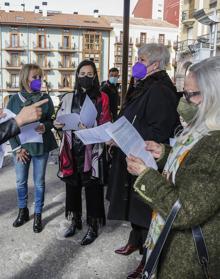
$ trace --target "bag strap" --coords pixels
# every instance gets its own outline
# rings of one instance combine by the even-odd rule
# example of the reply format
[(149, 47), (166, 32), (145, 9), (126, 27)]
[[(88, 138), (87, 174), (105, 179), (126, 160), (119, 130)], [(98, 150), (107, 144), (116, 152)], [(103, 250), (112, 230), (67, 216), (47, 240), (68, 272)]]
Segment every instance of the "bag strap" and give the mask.
[(163, 248), (168, 236), (174, 221), (181, 207), (180, 201), (178, 199), (173, 206), (167, 219), (163, 229), (160, 235), (152, 252), (148, 260), (145, 265), (144, 269), (143, 270), (143, 275), (142, 279), (150, 279), (154, 272), (157, 266), (159, 258)]
[(193, 228), (192, 229), (192, 233), (195, 245), (197, 251), (198, 259), (204, 273), (204, 278), (207, 279), (211, 279), (208, 269), (209, 258), (207, 249), (204, 237), (200, 226), (198, 226)]

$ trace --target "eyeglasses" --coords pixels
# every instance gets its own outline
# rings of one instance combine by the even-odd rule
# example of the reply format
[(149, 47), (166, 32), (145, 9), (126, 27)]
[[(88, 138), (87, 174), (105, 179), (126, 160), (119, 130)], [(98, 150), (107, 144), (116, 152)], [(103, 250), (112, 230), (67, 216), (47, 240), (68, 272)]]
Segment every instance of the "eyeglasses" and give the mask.
[(191, 98), (196, 96), (200, 96), (201, 94), (201, 92), (200, 91), (190, 92), (189, 92), (185, 90), (184, 89), (183, 94), (188, 102), (189, 101), (190, 101)]
[(41, 79), (41, 76), (37, 75), (35, 75), (31, 77), (35, 80), (38, 79)]

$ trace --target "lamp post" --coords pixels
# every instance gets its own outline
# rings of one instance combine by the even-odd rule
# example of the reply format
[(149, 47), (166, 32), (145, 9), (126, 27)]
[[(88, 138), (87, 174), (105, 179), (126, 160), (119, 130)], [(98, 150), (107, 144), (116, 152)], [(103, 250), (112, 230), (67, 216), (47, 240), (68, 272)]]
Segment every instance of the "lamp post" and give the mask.
[(123, 27), (123, 52), (122, 77), (122, 104), (124, 101), (127, 90), (128, 74), (128, 60), (129, 42), (129, 26), (130, 8), (130, 0), (124, 0), (124, 8)]

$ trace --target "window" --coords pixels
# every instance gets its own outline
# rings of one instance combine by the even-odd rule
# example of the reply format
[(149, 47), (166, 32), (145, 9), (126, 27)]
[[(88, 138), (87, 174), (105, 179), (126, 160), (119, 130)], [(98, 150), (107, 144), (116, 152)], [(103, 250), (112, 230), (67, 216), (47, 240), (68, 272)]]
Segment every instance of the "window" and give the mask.
[(19, 41), (18, 40), (19, 38), (17, 33), (14, 34), (13, 32), (11, 35), (11, 47), (13, 47), (14, 48), (19, 46)]
[(11, 56), (11, 65), (14, 66), (19, 66), (19, 57), (18, 53), (12, 53)]
[(37, 64), (41, 67), (45, 67), (46, 63), (46, 55), (44, 54), (38, 54), (37, 57)]
[(19, 86), (19, 75), (17, 74), (11, 74), (11, 88), (18, 88)]
[(67, 73), (63, 73), (65, 74), (62, 74), (62, 78), (61, 83), (63, 88), (70, 88), (71, 86), (71, 75)]
[(141, 43), (145, 44), (147, 39), (147, 34), (145, 33), (140, 33), (140, 43)]
[(46, 38), (45, 34), (42, 34), (38, 35), (38, 47), (41, 48), (45, 48), (46, 46)]
[(63, 55), (62, 64), (64, 68), (69, 68), (70, 66), (70, 55)]
[(163, 34), (159, 34), (159, 38), (158, 41), (160, 44), (164, 44), (165, 42), (165, 35)]
[(63, 48), (70, 48), (70, 36), (68, 35), (64, 35), (63, 38)]

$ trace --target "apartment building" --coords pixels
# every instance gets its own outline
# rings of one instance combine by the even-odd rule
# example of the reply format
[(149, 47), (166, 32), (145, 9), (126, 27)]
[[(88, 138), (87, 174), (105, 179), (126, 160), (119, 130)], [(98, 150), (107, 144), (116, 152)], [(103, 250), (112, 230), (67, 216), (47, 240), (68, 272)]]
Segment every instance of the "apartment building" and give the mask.
[(181, 11), (180, 28), (179, 32), (178, 41), (174, 47), (177, 53), (176, 57), (176, 61), (173, 62), (173, 64), (176, 68), (176, 81), (178, 89), (181, 90), (183, 89), (183, 83), (185, 75), (189, 66), (194, 63), (198, 62), (211, 56), (220, 55), (220, 33), (219, 26), (220, 18), (219, 14), (220, 8), (220, 0), (181, 0)]
[[(129, 42), (129, 47), (128, 70), (128, 78), (130, 79), (132, 72), (132, 66), (137, 60), (138, 55), (137, 53), (139, 47), (146, 43), (161, 43), (168, 47), (171, 55), (171, 62), (175, 57), (175, 52), (173, 48), (175, 42), (177, 38), (178, 30), (177, 26), (161, 20), (155, 19), (149, 19), (130, 17)], [(110, 67), (117, 67), (122, 73), (122, 67), (123, 45), (122, 46), (123, 38), (123, 17), (117, 16), (104, 16), (104, 17), (112, 27), (112, 31), (110, 33), (110, 56), (109, 61)], [(167, 69), (168, 72), (172, 79), (174, 76), (174, 69), (172, 66), (172, 62)]]
[[(19, 91), (19, 72), (23, 64), (28, 63), (37, 63), (44, 69), (44, 78), (52, 95), (64, 92), (71, 92), (73, 89), (76, 67), (82, 59), (93, 59), (97, 67), (100, 78), (100, 80), (106, 79), (108, 75), (109, 59), (109, 42), (110, 32), (112, 28), (104, 18), (95, 16), (86, 16), (75, 14), (64, 14), (57, 12), (44, 11), (40, 12), (39, 7), (35, 7), (35, 12), (23, 11), (14, 11), (4, 10), (0, 11), (0, 81), (1, 99), (8, 95)], [(47, 90), (46, 83), (43, 90)]]

